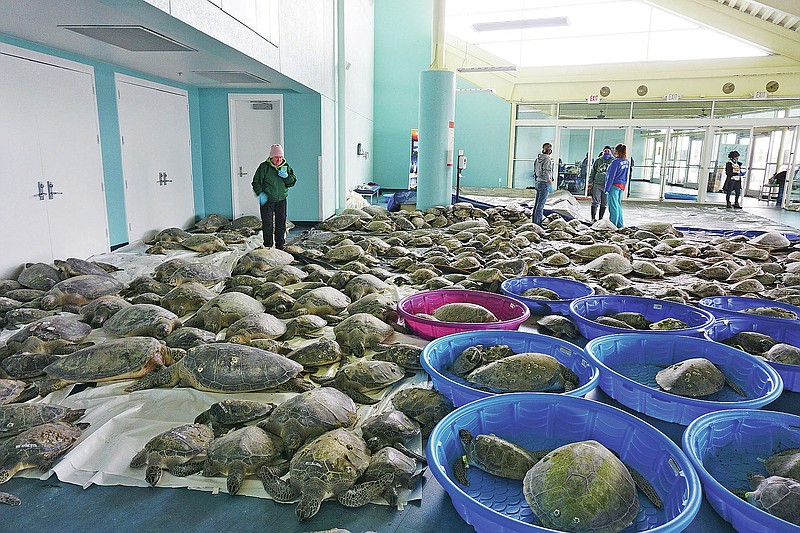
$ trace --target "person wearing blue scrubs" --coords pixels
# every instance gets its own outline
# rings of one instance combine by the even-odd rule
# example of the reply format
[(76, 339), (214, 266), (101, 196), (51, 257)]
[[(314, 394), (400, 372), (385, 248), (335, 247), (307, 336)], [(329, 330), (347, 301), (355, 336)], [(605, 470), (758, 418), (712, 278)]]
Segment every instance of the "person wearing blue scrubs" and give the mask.
[(623, 219), (621, 199), (627, 185), (630, 168), (629, 160), (627, 158), (627, 149), (625, 144), (617, 144), (614, 149), (614, 154), (615, 158), (610, 164), (606, 173), (606, 182), (604, 190), (608, 197), (609, 219), (617, 228), (622, 228), (624, 224)]

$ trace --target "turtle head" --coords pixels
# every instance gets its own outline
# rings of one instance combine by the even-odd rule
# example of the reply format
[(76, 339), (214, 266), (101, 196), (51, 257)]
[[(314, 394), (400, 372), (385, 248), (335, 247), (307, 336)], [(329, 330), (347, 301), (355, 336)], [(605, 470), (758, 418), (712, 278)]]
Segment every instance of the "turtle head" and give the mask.
[(57, 294), (48, 294), (43, 296), (41, 300), (40, 305), (43, 310), (51, 310), (57, 307), (59, 299)]
[(459, 439), (462, 443), (466, 449), (472, 442), (473, 436), (469, 430), (465, 429), (461, 429), (459, 432)]
[(285, 455), (288, 460), (295, 454), (302, 444), (302, 439), (299, 433), (295, 432), (284, 436), (284, 443)]
[(162, 361), (165, 366), (170, 366), (184, 358), (186, 354), (186, 350), (179, 348), (170, 348), (162, 344)]
[(159, 319), (154, 325), (154, 333), (157, 338), (162, 339), (169, 335), (173, 330), (173, 321), (168, 319)]

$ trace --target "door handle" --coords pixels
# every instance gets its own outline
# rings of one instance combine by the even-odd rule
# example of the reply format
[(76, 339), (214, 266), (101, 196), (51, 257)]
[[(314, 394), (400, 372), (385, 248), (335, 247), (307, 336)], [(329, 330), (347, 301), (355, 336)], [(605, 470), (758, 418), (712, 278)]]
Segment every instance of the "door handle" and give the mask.
[(238, 172), (239, 177), (242, 177), (247, 175), (248, 174), (247, 172), (243, 172), (243, 169), (241, 165), (239, 168), (239, 174)]
[(44, 201), (45, 199), (44, 184), (41, 180), (38, 183), (38, 193), (37, 195), (40, 201)]
[(53, 191), (54, 184), (50, 181), (48, 179), (47, 183), (48, 195), (49, 199), (53, 199), (54, 195), (59, 195), (64, 193), (62, 192)]

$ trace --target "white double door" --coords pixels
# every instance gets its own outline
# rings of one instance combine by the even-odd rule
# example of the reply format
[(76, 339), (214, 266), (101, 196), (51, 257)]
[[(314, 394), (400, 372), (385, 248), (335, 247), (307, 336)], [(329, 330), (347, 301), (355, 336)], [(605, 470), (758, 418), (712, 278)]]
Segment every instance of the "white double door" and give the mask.
[(187, 228), (195, 222), (195, 215), (189, 123), (188, 94), (183, 90), (127, 76), (116, 75), (123, 175), (125, 186), (125, 203), (128, 228), (128, 242), (146, 240), (167, 227)]
[(229, 99), (229, 114), (231, 137), (231, 163), (233, 210), (235, 218), (246, 215), (259, 215), (260, 211), (258, 202), (252, 189), (253, 175), (259, 164), (268, 158), (271, 145), (277, 143), (283, 145), (283, 104), (281, 95), (257, 94), (230, 94)]
[(92, 67), (10, 46), (0, 45), (0, 183), (0, 251), (0, 278), (13, 277), (25, 262), (48, 262), (69, 257), (87, 258), (91, 255), (108, 251), (109, 245), (97, 109)]

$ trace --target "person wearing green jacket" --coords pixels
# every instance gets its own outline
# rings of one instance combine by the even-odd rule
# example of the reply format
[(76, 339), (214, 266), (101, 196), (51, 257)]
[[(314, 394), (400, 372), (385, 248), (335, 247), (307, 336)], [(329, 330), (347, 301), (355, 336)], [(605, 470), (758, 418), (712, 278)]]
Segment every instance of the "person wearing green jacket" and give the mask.
[(286, 234), (287, 204), (288, 189), (296, 184), (296, 179), (293, 170), (284, 159), (284, 152), (281, 144), (273, 144), (270, 148), (269, 159), (261, 163), (255, 173), (252, 183), (252, 188), (259, 201), (263, 236), (264, 247), (271, 248), (274, 244), (277, 249), (284, 249)]
[[(605, 146), (602, 152), (598, 158), (594, 160), (591, 171), (589, 175), (589, 182), (591, 186), (591, 194), (592, 198), (591, 209), (591, 221), (595, 223), (598, 219), (602, 219), (605, 213), (607, 205), (607, 196), (604, 190), (606, 179), (606, 173), (613, 159), (611, 146)], [(599, 217), (598, 214), (598, 206), (599, 208)]]

